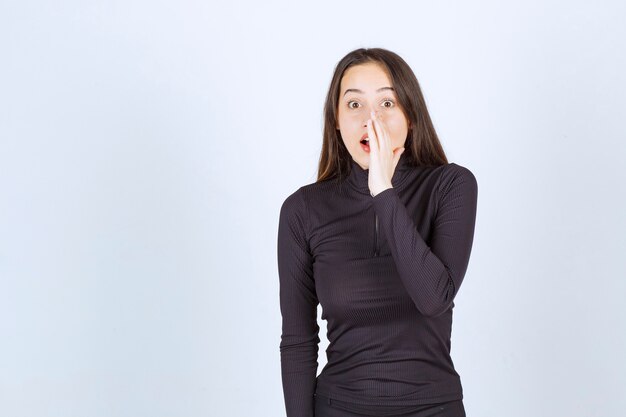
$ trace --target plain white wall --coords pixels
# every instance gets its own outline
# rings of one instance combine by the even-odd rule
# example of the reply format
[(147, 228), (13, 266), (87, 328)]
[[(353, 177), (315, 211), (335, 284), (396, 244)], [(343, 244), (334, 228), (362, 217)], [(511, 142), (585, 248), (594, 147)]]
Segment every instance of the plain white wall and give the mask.
[[(449, 160), (471, 168), (479, 183), (478, 215), (472, 257), (454, 312), (452, 356), (463, 383), (468, 417), (622, 416), (626, 405), (626, 311), (625, 128), (626, 82), (626, 8), (621, 1), (411, 2), (229, 2), (181, 1), (5, 1), (0, 7), (0, 416), (284, 416), (279, 354), (280, 328), (276, 247), (278, 213), (284, 198), (302, 185), (313, 182), (321, 143), (323, 102), (334, 67), (341, 57), (357, 47), (383, 47), (399, 53), (415, 71)], [(326, 362), (325, 321), (321, 325), (320, 370)]]

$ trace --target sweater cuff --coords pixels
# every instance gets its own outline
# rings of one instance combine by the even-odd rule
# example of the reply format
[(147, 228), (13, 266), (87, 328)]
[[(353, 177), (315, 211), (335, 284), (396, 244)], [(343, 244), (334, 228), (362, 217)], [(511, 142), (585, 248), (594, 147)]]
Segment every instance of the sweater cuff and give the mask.
[(391, 206), (389, 205), (396, 204), (394, 200), (398, 201), (399, 197), (395, 188), (391, 187), (380, 192), (371, 198), (376, 212), (381, 213), (385, 208)]

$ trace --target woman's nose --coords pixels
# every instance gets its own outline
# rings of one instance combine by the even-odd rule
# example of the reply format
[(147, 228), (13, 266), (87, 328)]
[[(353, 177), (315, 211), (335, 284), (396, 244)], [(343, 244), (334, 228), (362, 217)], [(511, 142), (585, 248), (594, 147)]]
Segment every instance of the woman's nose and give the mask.
[(367, 120), (371, 119), (372, 117), (372, 112), (376, 118), (379, 119), (381, 118), (381, 114), (376, 110), (372, 109), (370, 109), (367, 114), (367, 116), (366, 118), (363, 122), (363, 126), (366, 127), (367, 125)]

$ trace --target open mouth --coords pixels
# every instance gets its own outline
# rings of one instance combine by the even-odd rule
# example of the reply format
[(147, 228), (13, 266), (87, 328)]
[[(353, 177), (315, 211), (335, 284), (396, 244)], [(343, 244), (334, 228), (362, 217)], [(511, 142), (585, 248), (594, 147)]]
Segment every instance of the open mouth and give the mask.
[(366, 138), (361, 139), (360, 143), (362, 148), (365, 151), (369, 153), (370, 149), (369, 142), (369, 138), (365, 137)]

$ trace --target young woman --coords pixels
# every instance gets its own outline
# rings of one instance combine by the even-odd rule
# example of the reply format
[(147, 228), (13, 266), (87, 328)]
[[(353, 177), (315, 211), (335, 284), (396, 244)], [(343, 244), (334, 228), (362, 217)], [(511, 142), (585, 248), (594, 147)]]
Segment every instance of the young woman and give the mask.
[[(394, 52), (378, 48), (352, 50), (336, 66), (325, 103), (323, 140), (317, 182), (303, 186), (285, 199), (280, 211), (277, 246), (282, 324), (280, 348), (283, 391), (287, 417), (426, 416), (465, 417), (461, 382), (450, 355), (453, 300), (458, 293), (468, 265), (473, 241), (477, 203), (477, 181), (469, 169), (447, 160), (428, 113), (418, 81), (407, 63)], [(328, 362), (317, 378), (319, 333), (317, 305), (322, 305), (322, 319), (327, 320)]]

